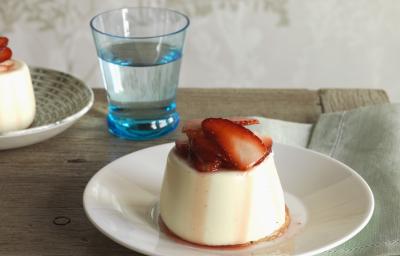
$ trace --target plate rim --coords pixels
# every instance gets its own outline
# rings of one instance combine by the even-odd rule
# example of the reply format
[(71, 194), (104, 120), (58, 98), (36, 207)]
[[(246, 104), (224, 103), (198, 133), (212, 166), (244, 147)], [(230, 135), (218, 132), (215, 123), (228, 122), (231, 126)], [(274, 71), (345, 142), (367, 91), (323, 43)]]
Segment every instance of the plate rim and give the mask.
[(67, 73), (60, 71), (52, 69), (41, 67), (34, 66), (30, 66), (29, 69), (41, 69), (46, 71), (53, 72), (68, 76), (73, 78), (82, 84), (84, 88), (88, 90), (90, 97), (89, 102), (81, 109), (73, 114), (55, 122), (35, 127), (14, 131), (7, 132), (3, 133), (0, 133), (0, 139), (11, 138), (40, 133), (45, 131), (59, 127), (78, 119), (88, 112), (94, 104), (94, 93), (92, 89), (88, 86), (80, 79)]
[[(339, 239), (326, 245), (320, 247), (303, 253), (295, 254), (298, 256), (306, 256), (318, 254), (332, 249), (348, 241), (360, 232), (370, 221), (373, 215), (375, 207), (375, 198), (371, 188), (361, 175), (352, 168), (336, 159), (324, 154), (311, 149), (305, 148), (300, 146), (284, 144), (285, 143), (275, 143), (275, 145), (279, 145), (300, 150), (308, 151), (313, 154), (315, 154), (327, 160), (334, 161), (358, 179), (361, 183), (368, 193), (368, 212), (365, 213), (364, 218), (360, 224), (350, 232)], [(91, 216), (87, 207), (88, 193), (90, 183), (94, 181), (108, 166), (121, 159), (130, 157), (131, 155), (140, 151), (146, 151), (158, 147), (172, 147), (174, 142), (169, 142), (144, 148), (124, 155), (108, 163), (101, 168), (90, 178), (85, 187), (82, 198), (84, 211), (86, 216), (95, 228), (108, 238), (117, 243), (127, 248), (146, 255), (159, 256), (165, 256), (165, 254), (143, 249), (132, 245), (116, 238), (109, 232), (96, 223), (96, 221)], [(283, 190), (286, 194), (287, 191)]]

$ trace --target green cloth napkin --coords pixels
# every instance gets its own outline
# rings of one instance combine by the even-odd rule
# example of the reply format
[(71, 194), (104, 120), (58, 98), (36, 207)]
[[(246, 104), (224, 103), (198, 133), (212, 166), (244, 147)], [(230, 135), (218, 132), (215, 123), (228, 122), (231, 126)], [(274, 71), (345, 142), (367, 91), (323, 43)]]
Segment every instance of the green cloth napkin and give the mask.
[(322, 114), (315, 125), (303, 124), (260, 118), (262, 124), (254, 128), (256, 131), (266, 128), (269, 134), (278, 142), (306, 147), (330, 156), (346, 164), (354, 169), (367, 181), (373, 192), (375, 200), (375, 209), (372, 218), (366, 227), (352, 239), (337, 247), (320, 255), (339, 255), (343, 256), (350, 255), (360, 256), (379, 255), (400, 255), (400, 104), (386, 104), (385, 105), (365, 107), (350, 111)]

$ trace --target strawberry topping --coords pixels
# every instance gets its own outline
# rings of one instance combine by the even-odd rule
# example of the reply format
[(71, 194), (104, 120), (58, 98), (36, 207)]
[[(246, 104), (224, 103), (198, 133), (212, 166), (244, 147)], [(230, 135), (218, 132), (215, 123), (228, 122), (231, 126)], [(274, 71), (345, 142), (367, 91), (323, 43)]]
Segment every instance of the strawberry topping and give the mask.
[[(182, 132), (185, 133), (189, 131), (200, 130), (201, 128), (201, 124), (204, 119), (195, 119), (187, 121), (186, 121), (182, 128)], [(225, 118), (237, 124), (244, 126), (259, 124), (259, 119), (240, 117), (228, 117), (230, 118)]]
[(212, 140), (205, 136), (203, 132), (198, 132), (200, 133), (192, 133), (188, 134), (189, 140), (190, 149), (192, 153), (202, 160), (206, 161), (207, 162), (215, 162), (216, 159), (220, 159), (220, 160), (224, 159), (223, 154), (220, 149), (218, 145)]
[(177, 140), (176, 139), (175, 144), (176, 151), (181, 157), (186, 158), (189, 156), (189, 144), (188, 140)]
[(11, 60), (12, 54), (12, 50), (8, 47), (7, 46), (9, 41), (7, 37), (0, 36), (0, 72), (6, 72), (12, 70), (14, 66), (14, 62), (15, 61)]
[(202, 123), (202, 128), (206, 135), (214, 139), (221, 148), (232, 165), (240, 170), (245, 170), (250, 168), (256, 164), (261, 159), (265, 158), (267, 154), (267, 148), (257, 136), (249, 130), (229, 120), (220, 118), (207, 118)]
[(210, 161), (205, 161), (195, 155), (191, 157), (193, 158), (192, 159), (194, 166), (198, 171), (203, 172), (211, 172), (216, 171), (221, 168), (222, 162), (220, 159), (216, 158), (214, 160)]
[[(10, 48), (8, 47), (7, 46), (9, 41), (7, 37), (0, 36), (0, 64), (4, 64), (2, 63), (12, 58), (12, 52)], [(11, 66), (9, 65), (3, 65), (3, 67), (1, 67), (0, 68), (1, 69), (9, 70), (8, 69), (8, 67), (4, 67), (5, 66)]]
[(7, 46), (8, 45), (8, 41), (9, 41), (7, 37), (1, 36), (0, 37), (0, 48), (3, 48)]
[(267, 148), (268, 153), (269, 152), (272, 152), (272, 148), (273, 142), (271, 137), (267, 136), (263, 137), (261, 137), (261, 139), (263, 143)]
[(12, 52), (10, 48), (6, 47), (2, 48), (0, 48), (0, 63), (1, 63), (10, 59), (11, 59), (12, 55)]
[(266, 137), (261, 139), (251, 131), (244, 127), (244, 125), (259, 124), (258, 120), (254, 119), (240, 118), (232, 118), (228, 119), (218, 118), (208, 118), (204, 120), (195, 120), (187, 122), (183, 127), (182, 131), (187, 135), (189, 141), (176, 140), (176, 150), (179, 155), (191, 162), (198, 171), (205, 172), (209, 172), (216, 171), (221, 168), (230, 169), (247, 170), (262, 162), (271, 151), (272, 141), (270, 137)]
[(252, 125), (259, 124), (259, 120), (257, 119), (251, 118), (235, 117), (229, 117), (227, 119), (235, 123), (243, 126), (247, 126)]

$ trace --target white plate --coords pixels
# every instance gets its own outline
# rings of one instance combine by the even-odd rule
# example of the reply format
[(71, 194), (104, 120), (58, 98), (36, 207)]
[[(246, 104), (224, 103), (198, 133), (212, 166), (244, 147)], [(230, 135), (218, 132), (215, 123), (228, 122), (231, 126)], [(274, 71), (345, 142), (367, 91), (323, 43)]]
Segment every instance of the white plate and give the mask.
[(279, 144), (274, 144), (275, 159), (282, 184), (285, 191), (286, 202), (291, 212), (292, 221), (287, 232), (280, 238), (271, 242), (264, 242), (247, 248), (231, 250), (214, 250), (202, 248), (178, 242), (160, 231), (157, 222), (157, 212), (156, 207), (159, 196), (167, 153), (174, 145), (170, 143), (149, 148), (132, 153), (113, 162), (101, 169), (90, 181), (85, 189), (83, 201), (86, 214), (94, 225), (104, 234), (121, 245), (149, 255), (167, 256), (240, 255), (313, 255), (328, 250), (345, 242), (358, 233), (368, 222), (372, 215), (374, 207), (373, 194), (365, 181), (353, 170), (340, 162), (321, 154), (305, 149)]

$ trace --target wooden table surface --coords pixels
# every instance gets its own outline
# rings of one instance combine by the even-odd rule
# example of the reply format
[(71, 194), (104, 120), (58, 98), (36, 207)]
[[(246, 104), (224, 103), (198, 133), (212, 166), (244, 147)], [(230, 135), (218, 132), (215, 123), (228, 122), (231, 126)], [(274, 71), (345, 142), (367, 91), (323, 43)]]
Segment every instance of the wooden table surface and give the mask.
[[(96, 101), (91, 111), (68, 130), (52, 139), (29, 147), (5, 151), (0, 151), (0, 255), (86, 255), (140, 255), (115, 243), (97, 231), (85, 216), (82, 203), (82, 195), (87, 181), (104, 165), (128, 153), (147, 147), (172, 141), (176, 135), (173, 133), (160, 139), (143, 142), (137, 142), (118, 139), (108, 133), (105, 120), (106, 102), (104, 90), (95, 90)], [(177, 98), (178, 110), (183, 120), (212, 116), (242, 116), (257, 115), (286, 120), (311, 123), (316, 122), (320, 113), (351, 109), (360, 106), (390, 102), (386, 94), (383, 90), (321, 90), (317, 91), (303, 90), (259, 89), (179, 89)]]

